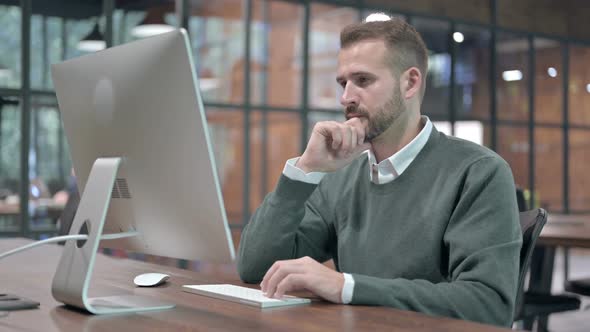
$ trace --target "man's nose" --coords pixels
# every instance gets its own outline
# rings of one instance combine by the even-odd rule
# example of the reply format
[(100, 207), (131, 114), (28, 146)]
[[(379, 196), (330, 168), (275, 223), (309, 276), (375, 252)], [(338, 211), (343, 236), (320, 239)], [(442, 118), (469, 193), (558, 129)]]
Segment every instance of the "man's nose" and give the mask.
[(359, 106), (359, 99), (358, 94), (354, 85), (348, 82), (347, 82), (344, 88), (344, 90), (340, 99), (341, 104), (345, 107), (352, 106)]

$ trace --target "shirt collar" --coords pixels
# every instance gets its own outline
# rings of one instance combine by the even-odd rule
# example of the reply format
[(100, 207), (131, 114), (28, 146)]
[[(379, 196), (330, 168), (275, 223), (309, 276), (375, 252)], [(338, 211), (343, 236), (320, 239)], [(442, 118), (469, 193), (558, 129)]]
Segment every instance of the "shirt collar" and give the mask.
[[(401, 175), (408, 167), (425, 145), (431, 133), (433, 125), (429, 118), (426, 116), (422, 115), (420, 121), (424, 124), (422, 129), (414, 139), (400, 150), (388, 158), (383, 160), (377, 165), (379, 173), (394, 174), (397, 176)], [(375, 165), (376, 159), (372, 151), (368, 149), (368, 158), (371, 168)], [(371, 179), (373, 182), (373, 172), (369, 170)]]

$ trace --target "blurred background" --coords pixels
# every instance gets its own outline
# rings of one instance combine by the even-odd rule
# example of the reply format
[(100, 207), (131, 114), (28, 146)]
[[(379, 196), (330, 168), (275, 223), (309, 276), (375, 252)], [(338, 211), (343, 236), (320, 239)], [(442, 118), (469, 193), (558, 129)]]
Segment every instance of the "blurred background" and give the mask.
[[(0, 0), (0, 237), (43, 238), (67, 232), (68, 205), (74, 205), (78, 191), (51, 78), (49, 65), (183, 26), (188, 31), (211, 134), (225, 205), (236, 244), (241, 230), (266, 194), (274, 188), (286, 160), (301, 153), (316, 121), (344, 119), (338, 100), (342, 90), (335, 81), (340, 30), (346, 25), (363, 20), (371, 13), (382, 12), (407, 20), (421, 33), (429, 50), (428, 85), (422, 110), (441, 131), (479, 143), (499, 153), (510, 165), (529, 207), (542, 207), (557, 215), (584, 215), (590, 213), (590, 178), (587, 174), (590, 147), (590, 0), (376, 0), (306, 1), (272, 0)], [(576, 268), (590, 276), (590, 255), (578, 251)]]
[(38, 237), (58, 231), (60, 210), (76, 188), (70, 158), (50, 75), (50, 64), (180, 27), (188, 30), (213, 140), (228, 216), (233, 228), (240, 229), (263, 198), (275, 185), (286, 159), (300, 154), (315, 122), (328, 119), (343, 119), (338, 99), (342, 89), (334, 81), (340, 29), (376, 11), (407, 19), (421, 33), (429, 49), (429, 79), (423, 110), (442, 131), (480, 143), (498, 152), (512, 166), (517, 186), (523, 188), (531, 204), (558, 213), (590, 213), (590, 179), (584, 171), (590, 158), (590, 34), (590, 2), (582, 0), (556, 1), (507, 0), (321, 1), (235, 0), (200, 1), (196, 0), (86, 0), (22, 1), (0, 0), (0, 190), (0, 232), (5, 235)]

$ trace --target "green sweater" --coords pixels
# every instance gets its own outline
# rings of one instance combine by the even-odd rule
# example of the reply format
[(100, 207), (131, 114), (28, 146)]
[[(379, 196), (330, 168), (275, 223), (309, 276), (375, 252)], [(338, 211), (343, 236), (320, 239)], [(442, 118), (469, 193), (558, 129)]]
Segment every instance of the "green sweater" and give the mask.
[(352, 274), (355, 282), (351, 304), (378, 305), (499, 325), (509, 326), (512, 322), (516, 295), (521, 237), (513, 178), (508, 164), (492, 151), (469, 142), (444, 135), (433, 128), (427, 143), (407, 169), (395, 181), (379, 185), (370, 182), (368, 160), (364, 154), (343, 169), (326, 175), (317, 186), (281, 177), (275, 191), (268, 195), (243, 231), (239, 250), (238, 271), (243, 281), (252, 283), (260, 282), (266, 272), (275, 261), (310, 256), (321, 263), (332, 258), (338, 271)]

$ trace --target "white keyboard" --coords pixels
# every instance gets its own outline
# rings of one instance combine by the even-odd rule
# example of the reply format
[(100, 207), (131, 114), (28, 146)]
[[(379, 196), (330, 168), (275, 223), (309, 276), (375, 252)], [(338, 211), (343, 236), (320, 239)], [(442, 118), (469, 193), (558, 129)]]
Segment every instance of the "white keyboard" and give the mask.
[(188, 292), (243, 304), (264, 308), (306, 304), (311, 302), (309, 299), (296, 297), (285, 295), (281, 300), (277, 299), (269, 298), (263, 295), (262, 291), (255, 289), (228, 284), (212, 284), (208, 285), (183, 285), (183, 290)]

